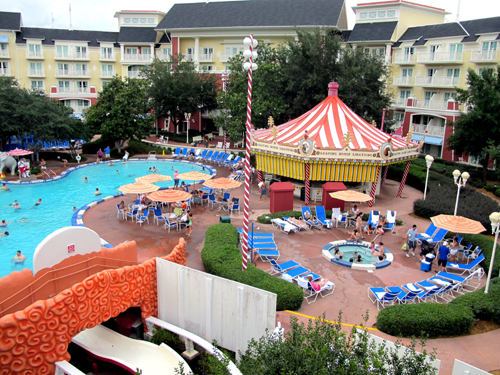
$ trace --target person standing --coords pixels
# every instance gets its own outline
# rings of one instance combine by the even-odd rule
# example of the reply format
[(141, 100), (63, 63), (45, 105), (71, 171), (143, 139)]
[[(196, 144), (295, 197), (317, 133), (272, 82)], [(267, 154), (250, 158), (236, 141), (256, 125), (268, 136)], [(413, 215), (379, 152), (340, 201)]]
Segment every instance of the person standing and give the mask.
[(416, 225), (413, 225), (411, 229), (408, 230), (407, 235), (407, 246), (405, 252), (406, 250), (406, 257), (409, 257), (409, 252), (411, 248), (412, 255), (415, 256), (415, 252), (417, 244), (416, 237), (418, 234)]
[[(363, 214), (362, 212), (358, 212), (356, 218), (356, 228), (360, 234), (361, 236), (363, 233), (362, 218)], [(364, 237), (361, 238), (364, 239)]]
[(105, 157), (108, 161), (110, 158), (110, 148), (108, 145), (104, 150), (105, 153)]
[(259, 200), (261, 200), (264, 195), (264, 201), (266, 201), (267, 191), (267, 186), (265, 182), (264, 181), (260, 181), (262, 182), (259, 182), (258, 186), (260, 190), (260, 195)]
[(26, 256), (25, 256), (21, 254), (21, 251), (17, 251), (16, 257), (15, 255), (13, 259), (12, 257), (11, 263), (20, 263), (22, 264), (27, 259)]
[(179, 186), (179, 180), (178, 176), (179, 176), (178, 170), (175, 170), (174, 175), (174, 189), (177, 189)]
[(127, 150), (126, 149), (123, 157), (123, 162), (126, 163), (129, 157), (129, 154)]
[[(442, 244), (444, 245), (439, 246), (438, 251), (439, 255), (438, 260), (438, 267), (441, 266), (443, 272), (446, 272), (446, 270), (448, 255), (450, 252), (447, 241), (446, 241)], [(439, 270), (435, 270), (436, 274)]]
[(101, 149), (100, 147), (97, 153), (97, 162), (101, 162), (103, 159), (102, 160), (103, 156), (103, 153)]
[(194, 231), (193, 222), (193, 216), (191, 212), (189, 212), (188, 215), (187, 228), (186, 235), (189, 237), (191, 237), (192, 232)]

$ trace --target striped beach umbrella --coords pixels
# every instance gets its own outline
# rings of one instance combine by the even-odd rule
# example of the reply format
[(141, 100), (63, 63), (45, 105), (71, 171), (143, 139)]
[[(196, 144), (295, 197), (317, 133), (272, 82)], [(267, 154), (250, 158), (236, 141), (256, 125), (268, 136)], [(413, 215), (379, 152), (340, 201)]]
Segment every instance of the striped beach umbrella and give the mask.
[(155, 174), (149, 174), (141, 177), (137, 177), (135, 180), (137, 182), (148, 183), (153, 184), (160, 181), (171, 181), (172, 179), (173, 178), (167, 175)]
[(206, 181), (205, 181), (203, 185), (210, 188), (223, 190), (227, 190), (239, 187), (243, 183), (227, 178), (215, 178), (217, 179), (213, 179)]
[(160, 190), (148, 195), (147, 198), (155, 202), (173, 203), (174, 202), (186, 201), (192, 197), (192, 195), (184, 191), (174, 190)]
[(157, 186), (152, 184), (139, 182), (135, 182), (137, 183), (132, 183), (120, 186), (118, 189), (121, 192), (125, 194), (147, 194), (158, 190), (160, 188)]
[(331, 193), (330, 194), (331, 197), (337, 199), (349, 202), (365, 202), (369, 201), (373, 199), (370, 195), (362, 193), (357, 191), (349, 190), (342, 190), (344, 191), (339, 191)]
[(430, 218), (436, 227), (444, 229), (455, 233), (468, 234), (478, 234), (487, 230), (484, 227), (480, 222), (460, 216), (448, 215), (441, 214)]

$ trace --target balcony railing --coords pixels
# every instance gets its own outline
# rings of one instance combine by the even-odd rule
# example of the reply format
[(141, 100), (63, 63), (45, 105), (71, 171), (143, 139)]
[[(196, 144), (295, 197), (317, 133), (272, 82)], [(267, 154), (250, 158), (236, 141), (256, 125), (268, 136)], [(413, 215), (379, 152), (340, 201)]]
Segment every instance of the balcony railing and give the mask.
[(10, 70), (10, 68), (0, 68), (0, 76), (9, 76), (11, 75)]
[(77, 107), (72, 107), (75, 113), (82, 113), (90, 107), (88, 106), (75, 106)]
[(85, 52), (80, 52), (72, 53), (64, 51), (60, 51), (62, 52), (56, 52), (55, 57), (55, 59), (66, 59), (70, 60), (75, 59), (89, 59), (89, 54)]
[(408, 86), (413, 85), (413, 77), (411, 76), (395, 76), (393, 79), (393, 85), (404, 86)]
[(57, 93), (79, 94), (82, 93), (89, 93), (90, 91), (88, 87), (57, 87)]
[(56, 77), (85, 77), (90, 78), (90, 72), (87, 70), (77, 70), (61, 69), (57, 69), (56, 72)]
[(32, 51), (28, 50), (26, 56), (27, 58), (38, 59), (43, 59), (43, 51)]
[(201, 54), (200, 56), (200, 60), (198, 61), (203, 62), (212, 62), (213, 60), (213, 54)]
[(451, 52), (437, 52), (423, 53), (419, 53), (417, 57), (417, 62), (422, 63), (443, 63), (462, 62), (463, 58), (463, 53), (455, 51)]
[(496, 62), (497, 60), (498, 55), (498, 51), (494, 50), (487, 50), (483, 51), (472, 51), (471, 57), (470, 61), (475, 62)]
[(394, 63), (397, 64), (414, 64), (415, 62), (415, 54), (396, 54), (394, 58)]
[(46, 76), (45, 75), (44, 69), (28, 69), (28, 76), (42, 77)]
[(113, 69), (112, 71), (106, 70), (101, 70), (101, 78), (111, 78), (116, 75), (116, 73)]
[(413, 103), (413, 107), (430, 109), (441, 110), (447, 110), (448, 106), (448, 102), (443, 100), (422, 100), (418, 99), (420, 100), (414, 100)]
[(100, 60), (111, 61), (115, 61), (116, 59), (116, 55), (113, 53), (101, 53), (100, 56)]
[(141, 75), (142, 75), (142, 71), (138, 70), (140, 71), (128, 71), (127, 74), (129, 78), (142, 78)]
[(7, 49), (3, 49), (1, 50), (0, 51), (0, 57), (3, 58), (9, 58), (9, 51)]
[(151, 62), (153, 57), (151, 54), (124, 54), (122, 60), (122, 61), (141, 62)]
[(89, 59), (89, 54), (86, 52), (77, 52), (74, 54), (74, 58), (77, 59)]
[(78, 93), (89, 93), (90, 91), (88, 87), (77, 87), (73, 89), (74, 90), (69, 92)]
[(220, 61), (223, 62), (228, 62), (229, 60), (230, 59), (238, 55), (236, 54), (222, 54), (220, 58)]
[(395, 106), (401, 107), (405, 107), (407, 103), (408, 99), (406, 98), (395, 98), (392, 100), (392, 104)]
[(183, 56), (183, 60), (186, 61), (193, 61), (194, 59), (194, 54), (186, 54), (184, 55)]
[(171, 61), (172, 57), (172, 55), (170, 54), (165, 54), (161, 53), (163, 54), (159, 54), (158, 53), (157, 58), (163, 61)]
[(458, 85), (460, 79), (459, 77), (429, 76), (425, 76), (423, 77), (416, 77), (416, 85), (434, 87), (453, 87)]
[(415, 133), (420, 133), (425, 134), (426, 130), (428, 135), (439, 136), (444, 136), (445, 130), (445, 128), (440, 126), (431, 125), (413, 124), (412, 124)]

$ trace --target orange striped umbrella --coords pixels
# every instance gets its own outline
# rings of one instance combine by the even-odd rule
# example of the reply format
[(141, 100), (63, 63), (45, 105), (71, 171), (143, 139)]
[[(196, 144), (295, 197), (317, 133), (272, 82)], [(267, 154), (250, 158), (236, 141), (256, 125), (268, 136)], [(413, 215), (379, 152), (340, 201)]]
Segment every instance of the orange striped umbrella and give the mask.
[(344, 191), (339, 191), (331, 193), (330, 194), (331, 197), (337, 199), (349, 202), (367, 202), (372, 200), (373, 199), (370, 195), (362, 193), (357, 191), (349, 190), (342, 190)]
[(212, 179), (204, 182), (203, 186), (204, 185), (210, 188), (225, 190), (236, 188), (240, 186), (241, 186), (241, 182), (226, 178), (215, 178), (217, 179)]
[(432, 222), (438, 227), (455, 233), (470, 234), (478, 234), (486, 230), (480, 222), (460, 216), (446, 215), (441, 214), (437, 216), (431, 217)]
[(144, 176), (135, 179), (136, 182), (149, 183), (153, 184), (160, 181), (171, 181), (172, 179), (173, 178), (167, 175), (155, 174), (149, 174)]
[(173, 190), (160, 190), (148, 195), (147, 198), (155, 202), (162, 202), (169, 203), (189, 200), (193, 196), (185, 191)]
[(159, 188), (158, 186), (151, 184), (147, 183), (135, 182), (137, 183), (132, 183), (120, 186), (118, 190), (125, 194), (145, 194), (153, 192), (158, 190)]
[(182, 180), (193, 181), (198, 181), (207, 180), (211, 178), (211, 175), (203, 173), (196, 171), (193, 171), (184, 173), (178, 175), (178, 179)]

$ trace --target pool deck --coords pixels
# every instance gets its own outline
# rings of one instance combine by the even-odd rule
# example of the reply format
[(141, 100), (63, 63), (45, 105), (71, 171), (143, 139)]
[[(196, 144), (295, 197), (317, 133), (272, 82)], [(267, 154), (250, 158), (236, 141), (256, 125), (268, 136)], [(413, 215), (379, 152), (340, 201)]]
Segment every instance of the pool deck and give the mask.
[[(338, 228), (306, 231), (287, 235), (269, 225), (255, 224), (256, 231), (274, 232), (276, 242), (281, 253), (280, 262), (293, 259), (316, 273), (328, 278), (336, 284), (335, 293), (325, 298), (320, 298), (310, 305), (305, 302), (297, 313), (287, 312), (277, 312), (277, 319), (287, 329), (290, 316), (295, 315), (302, 321), (325, 314), (326, 319), (336, 321), (341, 309), (343, 323), (358, 324), (363, 322), (362, 317), (368, 310), (369, 318), (365, 326), (372, 327), (376, 320), (377, 309), (367, 297), (367, 287), (381, 287), (398, 285), (430, 278), (435, 272), (425, 273), (420, 270), (419, 256), (407, 258), (401, 250), (408, 229), (415, 223), (422, 233), (428, 226), (431, 221), (413, 218), (409, 215), (413, 210), (413, 201), (422, 197), (422, 193), (406, 185), (402, 198), (396, 198), (399, 182), (387, 180), (373, 208), (384, 213), (388, 209), (397, 211), (397, 218), (404, 221), (403, 227), (397, 227), (395, 234), (387, 233), (380, 239), (394, 255), (394, 260), (391, 266), (371, 272), (350, 269), (336, 265), (324, 259), (321, 253), (322, 247), (328, 242), (347, 238), (346, 228)], [(218, 223), (221, 213), (206, 206), (197, 206), (193, 208), (194, 222), (194, 232), (191, 238), (185, 237), (185, 229), (168, 233), (162, 225), (158, 226), (152, 223), (140, 226), (135, 223), (124, 221), (116, 217), (116, 204), (120, 197), (101, 203), (88, 210), (84, 217), (85, 225), (94, 230), (113, 246), (128, 240), (135, 240), (138, 245), (138, 260), (143, 261), (152, 257), (168, 255), (180, 237), (186, 238), (188, 246), (187, 266), (204, 271), (201, 259), (201, 251), (203, 246), (205, 230), (211, 225)], [(427, 349), (437, 348), (438, 358), (442, 361), (440, 374), (452, 374), (453, 360), (456, 358), (479, 368), (489, 371), (500, 369), (500, 361), (497, 357), (500, 337), (500, 329), (488, 333), (457, 338), (428, 340)], [(253, 183), (250, 201), (251, 212), (250, 220), (255, 221), (258, 215), (269, 212), (269, 197), (265, 201), (259, 201), (257, 181)], [(242, 227), (243, 211), (240, 215), (236, 214), (231, 217), (232, 223), (238, 227)], [(243, 198), (243, 186), (231, 191), (232, 196)], [(374, 330), (370, 333), (395, 341), (395, 338)], [(216, 167), (219, 176), (227, 176), (230, 172), (224, 168)], [(265, 270), (270, 268), (269, 264), (258, 261), (256, 266)], [(299, 210), (304, 203), (295, 198), (293, 208)], [(370, 213), (366, 204), (357, 204), (361, 211)], [(311, 202), (311, 207), (317, 203)]]

